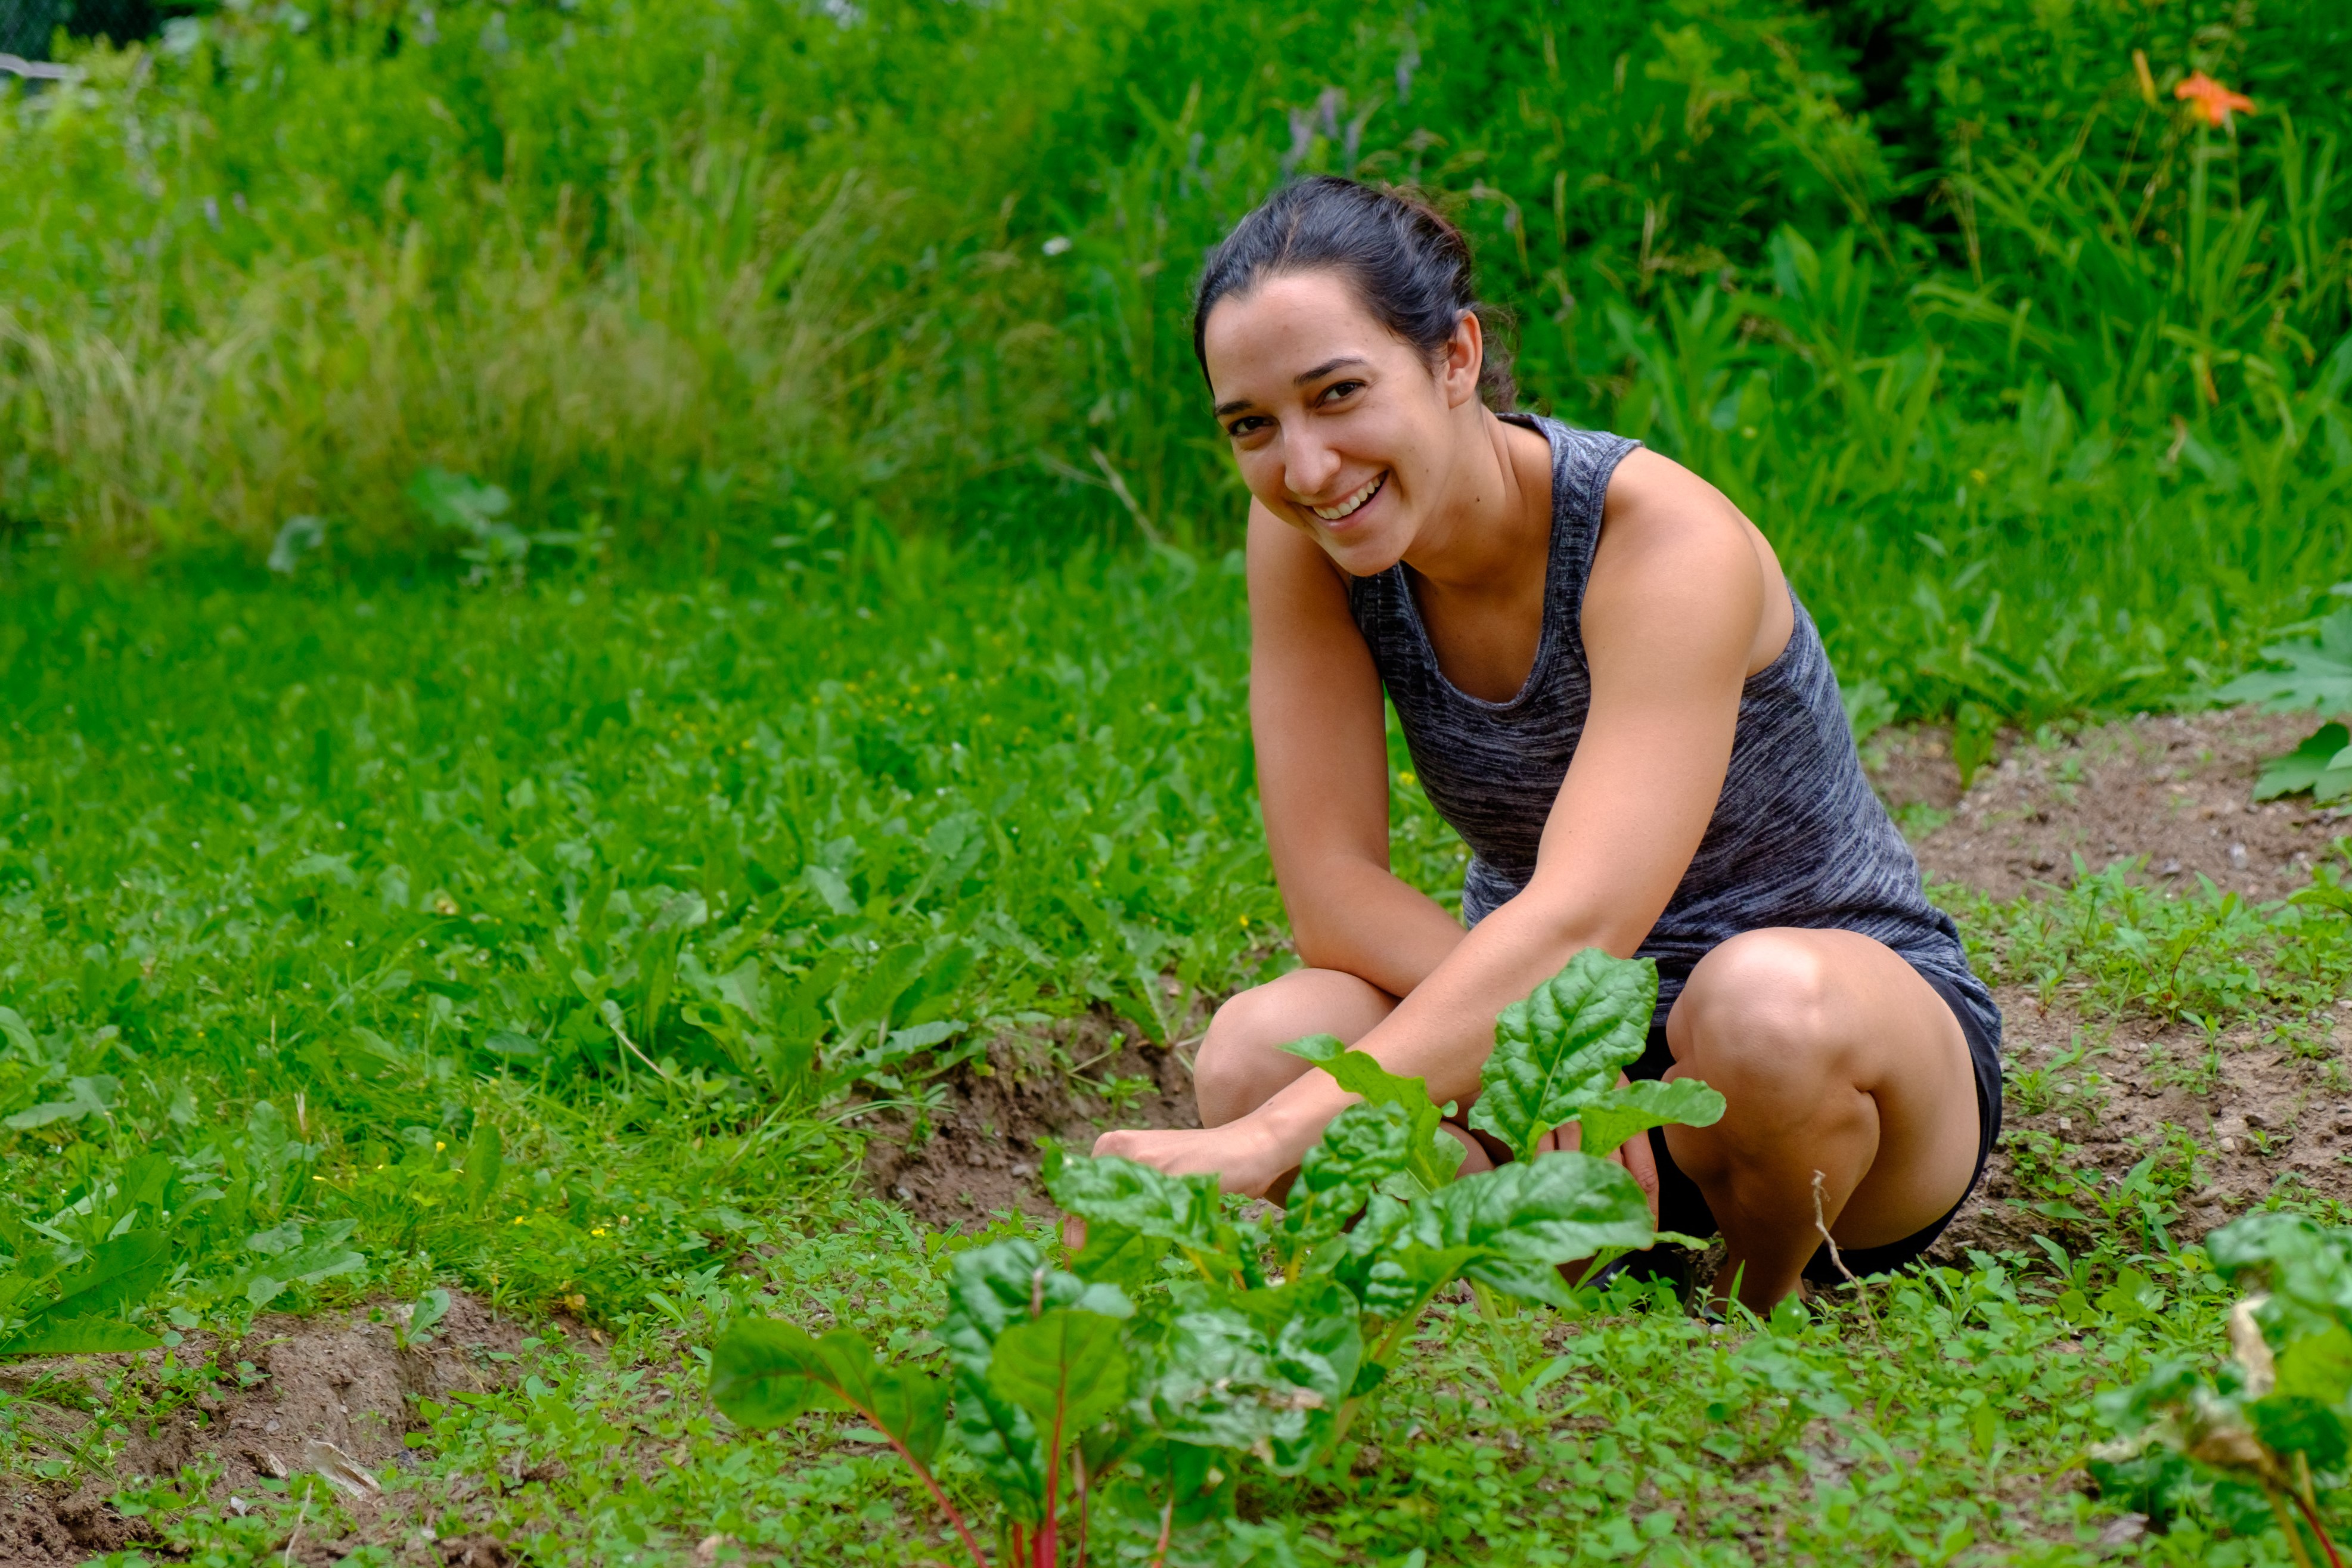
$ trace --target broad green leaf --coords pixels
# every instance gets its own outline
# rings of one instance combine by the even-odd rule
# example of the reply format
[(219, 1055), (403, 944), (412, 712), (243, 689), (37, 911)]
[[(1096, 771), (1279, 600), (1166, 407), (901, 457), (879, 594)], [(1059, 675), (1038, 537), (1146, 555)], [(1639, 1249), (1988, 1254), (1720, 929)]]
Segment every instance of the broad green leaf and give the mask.
[(2298, 1454), (2305, 1458), (2313, 1470), (2324, 1473), (2339, 1469), (2352, 1445), (2348, 1444), (2344, 1417), (2328, 1406), (2308, 1396), (2276, 1393), (2248, 1405), (2244, 1413), (2263, 1444), (2277, 1454)]
[(1669, 1082), (1643, 1080), (1617, 1085), (1597, 1095), (1578, 1112), (1580, 1152), (1604, 1158), (1629, 1139), (1654, 1127), (1675, 1124), (1707, 1126), (1721, 1119), (1727, 1105), (1720, 1092), (1700, 1081), (1685, 1079)]
[(1480, 1095), (1470, 1114), (1470, 1125), (1501, 1139), (1521, 1162), (1532, 1157), (1541, 1138), (1614, 1084), (1621, 1070), (1643, 1054), (1657, 997), (1656, 966), (1648, 959), (1618, 959), (1596, 947), (1578, 952), (1559, 975), (1538, 986), (1528, 998), (1505, 1008), (1497, 1017), (1495, 1047), (1482, 1069)]
[(1322, 1138), (1302, 1159), (1298, 1175), (1286, 1197), (1280, 1234), (1293, 1256), (1338, 1236), (1385, 1181), (1408, 1167), (1413, 1127), (1412, 1113), (1392, 1103), (1364, 1103), (1348, 1107), (1328, 1126)]
[(1109, 1223), (1145, 1237), (1157, 1238), (1229, 1271), (1243, 1271), (1245, 1251), (1236, 1228), (1225, 1216), (1217, 1178), (1210, 1175), (1175, 1176), (1118, 1156), (1072, 1156), (1049, 1149), (1044, 1163), (1044, 1183), (1061, 1208), (1092, 1224)]
[(1050, 1266), (1040, 1249), (1025, 1239), (1015, 1239), (962, 1253), (956, 1258), (948, 1281), (948, 1306), (939, 1331), (953, 1370), (954, 1425), (960, 1445), (992, 1478), (1003, 1496), (1027, 1503), (1009, 1502), (1023, 1518), (1034, 1520), (1045, 1492), (1045, 1459), (1034, 1425), (1024, 1409), (995, 1393), (988, 1379), (997, 1341), (1008, 1329), (1039, 1312), (1073, 1308), (1119, 1317), (1133, 1310), (1117, 1286), (1087, 1281)]
[(33, 1055), (36, 1051), (36, 1039), (22, 1016), (12, 1009), (0, 1006), (0, 1042), (12, 1051)]
[(2330, 1406), (2339, 1405), (2352, 1387), (2352, 1334), (2340, 1323), (2294, 1338), (2276, 1357), (2277, 1394), (2305, 1396)]
[(1083, 1245), (1070, 1260), (1071, 1271), (1083, 1280), (1131, 1291), (1139, 1291), (1160, 1281), (1162, 1262), (1171, 1249), (1168, 1240), (1108, 1222), (1088, 1222)]
[(782, 1426), (812, 1408), (836, 1406), (853, 1411), (924, 1465), (936, 1454), (944, 1431), (945, 1398), (938, 1382), (921, 1374), (881, 1365), (863, 1340), (848, 1330), (836, 1330), (817, 1340), (787, 1322), (761, 1319), (737, 1322), (712, 1349), (710, 1385), (711, 1398), (731, 1420), (752, 1428)]
[(814, 1338), (794, 1325), (766, 1318), (736, 1321), (712, 1348), (709, 1391), (717, 1406), (736, 1425), (756, 1429), (782, 1427), (810, 1410), (837, 1405), (829, 1380), (821, 1374), (821, 1361)]
[[(1605, 1248), (1638, 1249), (1649, 1245), (1654, 1229), (1645, 1197), (1622, 1166), (1580, 1153), (1556, 1153), (1473, 1176), (1415, 1207), (1406, 1234), (1411, 1242), (1433, 1252), (1468, 1248), (1473, 1254), (1464, 1271), (1478, 1280), (1480, 1261), (1490, 1259), (1513, 1266), (1553, 1266), (1591, 1256)], [(1525, 1267), (1496, 1270), (1490, 1283), (1507, 1291), (1525, 1281)]]
[(1311, 1463), (1328, 1439), (1336, 1412), (1353, 1386), (1363, 1352), (1353, 1303), (1347, 1293), (1327, 1281), (1311, 1281), (1273, 1291), (1245, 1292), (1233, 1300), (1251, 1299), (1252, 1312), (1229, 1304), (1181, 1312), (1171, 1320), (1150, 1396), (1160, 1432), (1178, 1442), (1250, 1450), (1277, 1473), (1296, 1473)]
[(1011, 1325), (997, 1338), (987, 1375), (991, 1391), (1024, 1410), (1041, 1432), (1059, 1431), (1066, 1439), (1097, 1422), (1125, 1400), (1129, 1368), (1119, 1341), (1118, 1320), (1084, 1310), (1056, 1309)]
[(1369, 1054), (1349, 1048), (1332, 1035), (1323, 1034), (1305, 1038), (1284, 1046), (1285, 1051), (1323, 1068), (1345, 1090), (1372, 1103), (1396, 1105), (1411, 1117), (1407, 1174), (1419, 1192), (1433, 1192), (1453, 1180), (1465, 1154), (1461, 1145), (1440, 1129), (1444, 1114), (1432, 1100), (1424, 1079), (1391, 1074)]
[(123, 1353), (159, 1347), (163, 1342), (157, 1336), (127, 1323), (99, 1317), (80, 1316), (60, 1319), (44, 1315), (0, 1343), (0, 1356), (66, 1355)]
[(38, 1309), (39, 1315), (63, 1318), (126, 1312), (142, 1304), (171, 1270), (170, 1239), (159, 1231), (139, 1231), (110, 1239), (93, 1248), (84, 1260), (58, 1279), (58, 1295)]
[(2221, 686), (2215, 695), (2221, 702), (2262, 702), (2273, 713), (2312, 708), (2336, 712), (2352, 711), (2352, 609), (2345, 609), (2326, 619), (2315, 641), (2264, 647), (2263, 656), (2287, 668), (2248, 674)]
[(503, 1175), (503, 1145), (497, 1127), (487, 1119), (478, 1117), (466, 1154), (464, 1171), (464, 1192), (468, 1210), (478, 1213), (492, 1197)]
[(2266, 763), (2253, 789), (2253, 800), (2261, 801), (2311, 790), (2323, 802), (2352, 790), (2352, 730), (2338, 721), (2324, 725), (2291, 752)]

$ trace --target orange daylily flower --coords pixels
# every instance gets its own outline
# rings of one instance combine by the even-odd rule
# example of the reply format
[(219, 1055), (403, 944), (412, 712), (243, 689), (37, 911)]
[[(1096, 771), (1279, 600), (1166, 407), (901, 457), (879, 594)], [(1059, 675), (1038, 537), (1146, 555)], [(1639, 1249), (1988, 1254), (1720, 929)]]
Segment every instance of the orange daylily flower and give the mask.
[(2177, 84), (2174, 89), (2176, 99), (2192, 102), (2210, 125), (2228, 126), (2233, 110), (2256, 113), (2255, 105), (2250, 98), (2230, 89), (2200, 70)]

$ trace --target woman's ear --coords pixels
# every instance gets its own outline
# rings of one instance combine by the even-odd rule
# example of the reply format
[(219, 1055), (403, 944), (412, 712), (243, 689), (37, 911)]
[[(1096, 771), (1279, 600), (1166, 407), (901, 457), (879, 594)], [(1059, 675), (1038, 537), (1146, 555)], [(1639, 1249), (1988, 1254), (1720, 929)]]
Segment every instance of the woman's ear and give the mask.
[(1443, 350), (1437, 373), (1440, 389), (1448, 408), (1457, 408), (1478, 400), (1480, 377), (1483, 367), (1483, 325), (1475, 311), (1464, 311)]

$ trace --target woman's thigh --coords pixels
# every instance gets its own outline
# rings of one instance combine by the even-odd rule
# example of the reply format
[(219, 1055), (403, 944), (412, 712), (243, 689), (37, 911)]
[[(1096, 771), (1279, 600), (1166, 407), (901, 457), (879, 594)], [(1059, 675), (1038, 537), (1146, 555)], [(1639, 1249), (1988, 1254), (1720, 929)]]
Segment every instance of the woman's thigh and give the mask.
[(1393, 996), (1350, 973), (1304, 967), (1229, 998), (1216, 1012), (1194, 1061), (1195, 1087), (1202, 1125), (1220, 1126), (1247, 1114), (1309, 1070), (1310, 1063), (1282, 1050), (1286, 1044), (1314, 1034), (1331, 1034), (1351, 1045), (1382, 1021), (1398, 1003)]
[(1802, 1164), (1808, 1141), (1838, 1127), (1859, 1130), (1871, 1144), (1865, 1168), (1832, 1228), (1841, 1245), (1860, 1248), (1895, 1243), (1937, 1221), (1963, 1197), (1977, 1166), (1980, 1113), (1969, 1042), (1949, 1006), (1906, 959), (1872, 938), (1848, 931), (1778, 928), (1743, 934), (1712, 951), (1696, 967), (1667, 1020), (1667, 1039), (1676, 1064), (1668, 1076), (1702, 1078), (1727, 1094), (1727, 1115), (1716, 1129), (1670, 1128), (1668, 1149), (1706, 1185), (1701, 1170), (1734, 1160)]

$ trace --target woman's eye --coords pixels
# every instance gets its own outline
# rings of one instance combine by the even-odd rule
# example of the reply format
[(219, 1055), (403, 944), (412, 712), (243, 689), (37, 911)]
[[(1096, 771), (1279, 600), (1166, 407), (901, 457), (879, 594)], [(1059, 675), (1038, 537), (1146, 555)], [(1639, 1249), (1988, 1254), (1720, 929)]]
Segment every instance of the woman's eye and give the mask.
[(1234, 439), (1241, 439), (1267, 424), (1267, 421), (1262, 416), (1250, 415), (1236, 419), (1228, 425), (1229, 435)]
[(1349, 380), (1335, 383), (1325, 390), (1318, 401), (1325, 403), (1339, 401), (1361, 390), (1365, 383), (1360, 381)]

